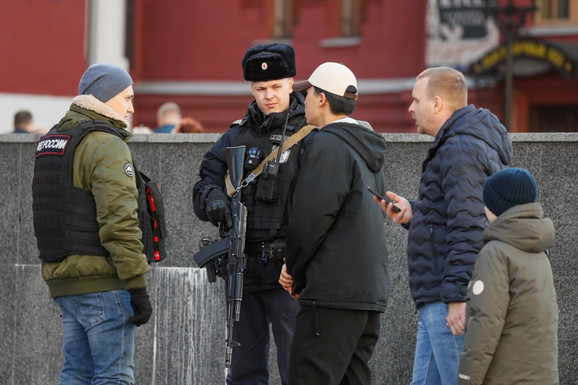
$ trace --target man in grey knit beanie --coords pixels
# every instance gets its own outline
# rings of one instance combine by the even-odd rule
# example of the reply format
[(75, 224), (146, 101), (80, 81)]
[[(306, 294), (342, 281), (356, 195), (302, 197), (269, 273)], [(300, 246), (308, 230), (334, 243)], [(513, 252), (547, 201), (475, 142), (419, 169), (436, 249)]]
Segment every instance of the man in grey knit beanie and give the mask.
[(74, 98), (69, 109), (59, 123), (40, 139), (37, 147), (33, 183), (33, 208), (34, 230), (42, 264), (41, 271), (51, 296), (61, 311), (64, 362), (61, 373), (60, 384), (134, 384), (134, 348), (135, 327), (148, 323), (153, 310), (148, 296), (146, 274), (149, 270), (147, 257), (143, 252), (143, 233), (139, 227), (138, 206), (138, 193), (132, 156), (126, 142), (133, 136), (127, 129), (127, 117), (134, 112), (132, 79), (126, 71), (114, 65), (97, 63), (91, 66), (85, 71), (79, 83), (79, 95)]
[(119, 67), (113, 65), (102, 63), (97, 63), (92, 65), (86, 70), (81, 79), (79, 85), (79, 95), (91, 95), (102, 102), (106, 102), (133, 84), (131, 76), (124, 70)]

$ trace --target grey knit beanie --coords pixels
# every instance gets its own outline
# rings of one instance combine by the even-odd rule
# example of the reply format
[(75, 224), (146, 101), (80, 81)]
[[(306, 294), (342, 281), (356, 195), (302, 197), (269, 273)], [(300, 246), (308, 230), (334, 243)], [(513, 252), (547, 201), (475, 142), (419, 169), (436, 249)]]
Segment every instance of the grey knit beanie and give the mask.
[(497, 216), (514, 206), (529, 203), (536, 202), (538, 193), (536, 182), (532, 174), (528, 170), (521, 168), (507, 168), (497, 172), (488, 178), (487, 178), (483, 188), (483, 201), (485, 205), (491, 212)]
[(79, 85), (79, 95), (92, 95), (103, 103), (108, 101), (133, 84), (131, 76), (123, 69), (113, 65), (101, 63), (97, 63), (92, 65), (86, 70), (81, 79)]

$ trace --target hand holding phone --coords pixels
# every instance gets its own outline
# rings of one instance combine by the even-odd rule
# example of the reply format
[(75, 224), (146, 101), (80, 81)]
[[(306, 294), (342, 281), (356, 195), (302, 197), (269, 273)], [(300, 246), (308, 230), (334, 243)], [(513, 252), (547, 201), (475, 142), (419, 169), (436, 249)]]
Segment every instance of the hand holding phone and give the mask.
[(387, 202), (387, 204), (391, 204), (392, 206), (392, 210), (397, 213), (398, 213), (402, 210), (397, 206), (396, 206), (394, 202), (386, 196), (383, 196), (374, 191), (370, 186), (367, 186), (368, 191), (370, 192), (381, 200), (383, 200)]

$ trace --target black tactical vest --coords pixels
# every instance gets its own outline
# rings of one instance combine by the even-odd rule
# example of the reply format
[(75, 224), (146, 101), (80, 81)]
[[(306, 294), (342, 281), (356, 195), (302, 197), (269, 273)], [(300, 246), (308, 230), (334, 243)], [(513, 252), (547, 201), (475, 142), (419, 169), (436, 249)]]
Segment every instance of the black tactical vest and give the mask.
[[(298, 156), (300, 144), (299, 142), (281, 155), (277, 176), (267, 176), (267, 167), (257, 179), (241, 190), (241, 200), (246, 206), (249, 214), (247, 218), (247, 242), (256, 241), (266, 241), (284, 237), (291, 207), (289, 199), (295, 178), (298, 172)], [(261, 160), (268, 156), (282, 141), (283, 126), (268, 133), (255, 133), (248, 125), (241, 127), (235, 145), (245, 145), (247, 152), (257, 148), (262, 153)], [(285, 135), (286, 139), (307, 124), (303, 115), (299, 115), (289, 119)], [(244, 178), (252, 171), (252, 167), (246, 167), (244, 171)], [(259, 164), (253, 164), (254, 168)]]
[(78, 145), (87, 134), (94, 131), (103, 131), (121, 137), (120, 133), (113, 129), (107, 122), (89, 120), (78, 125), (70, 130), (58, 132), (55, 127), (38, 141), (33, 181), (33, 211), (34, 229), (41, 260), (48, 262), (59, 262), (69, 255), (78, 254), (109, 256), (108, 252), (101, 244), (99, 236), (99, 225), (96, 219), (96, 206), (94, 198), (91, 192), (73, 186), (73, 163), (75, 151)]

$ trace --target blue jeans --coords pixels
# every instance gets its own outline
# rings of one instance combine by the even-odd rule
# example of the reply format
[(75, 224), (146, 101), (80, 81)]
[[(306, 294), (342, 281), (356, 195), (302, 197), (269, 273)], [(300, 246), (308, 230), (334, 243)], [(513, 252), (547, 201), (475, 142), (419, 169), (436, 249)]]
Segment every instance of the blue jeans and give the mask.
[(457, 384), (459, 357), (464, 344), (465, 335), (458, 336), (454, 336), (447, 325), (445, 318), (448, 312), (448, 304), (441, 302), (436, 302), (423, 305), (418, 309), (420, 317), (414, 361), (412, 385), (453, 385)]
[(110, 384), (134, 384), (134, 345), (135, 325), (128, 321), (133, 314), (133, 310), (130, 303), (130, 293), (126, 289), (80, 295), (58, 297), (53, 299), (62, 311), (64, 363), (62, 369), (60, 385), (70, 385), (87, 384), (91, 385)]

